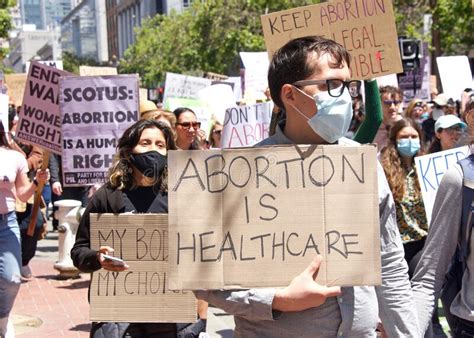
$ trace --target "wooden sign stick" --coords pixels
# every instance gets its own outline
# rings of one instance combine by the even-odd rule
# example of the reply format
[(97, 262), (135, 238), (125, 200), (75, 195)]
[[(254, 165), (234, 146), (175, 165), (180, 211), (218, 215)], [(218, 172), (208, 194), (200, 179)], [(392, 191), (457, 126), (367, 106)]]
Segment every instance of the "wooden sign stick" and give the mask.
[[(32, 209), (31, 217), (30, 222), (28, 226), (27, 235), (31, 237), (33, 237), (35, 229), (37, 218), (38, 213), (42, 195), (42, 191), (45, 183), (39, 182), (38, 186), (35, 193), (34, 203)], [(48, 167), (49, 163), (49, 158), (50, 154), (48, 150), (43, 150), (43, 159), (41, 169), (45, 171)]]

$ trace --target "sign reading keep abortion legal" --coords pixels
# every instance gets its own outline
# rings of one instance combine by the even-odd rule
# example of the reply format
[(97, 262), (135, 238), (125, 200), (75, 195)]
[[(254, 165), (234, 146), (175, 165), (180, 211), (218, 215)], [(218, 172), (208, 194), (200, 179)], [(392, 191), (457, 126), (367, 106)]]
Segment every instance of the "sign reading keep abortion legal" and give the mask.
[(76, 186), (91, 185), (104, 182), (108, 168), (112, 165), (113, 158), (116, 151), (117, 142), (127, 128), (139, 119), (138, 106), (138, 75), (113, 75), (111, 76), (73, 76), (61, 78), (60, 83), (60, 101), (63, 143), (63, 154), (62, 158), (63, 172), (63, 182), (65, 186)]
[(261, 18), (266, 45), (269, 56), (289, 41), (296, 38), (312, 35), (319, 35), (336, 41), (345, 47), (352, 56), (351, 67), (353, 79), (364, 79), (402, 72), (402, 68), (395, 23), (395, 19), (391, 0), (370, 0), (366, 1), (354, 0), (335, 0), (324, 3), (296, 8), (264, 15)]
[(173, 290), (263, 287), (284, 287), (319, 254), (324, 257), (317, 281), (325, 285), (378, 285), (381, 281), (380, 234), (378, 201), (376, 148), (368, 145), (355, 147), (333, 146), (293, 146), (285, 146), (196, 151), (169, 151), (169, 158), (169, 286)]

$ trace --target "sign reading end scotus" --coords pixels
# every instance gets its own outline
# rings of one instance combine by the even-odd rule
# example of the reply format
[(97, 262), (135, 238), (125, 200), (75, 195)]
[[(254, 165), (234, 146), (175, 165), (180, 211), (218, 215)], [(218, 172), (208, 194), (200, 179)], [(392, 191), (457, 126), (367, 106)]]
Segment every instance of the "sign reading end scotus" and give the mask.
[(268, 14), (261, 17), (263, 29), (267, 50), (270, 56), (277, 50), (292, 39), (312, 35), (319, 35), (337, 42), (344, 46), (352, 56), (351, 67), (353, 79), (364, 79), (402, 72), (402, 68), (392, 4), (391, 0), (335, 0), (320, 4), (301, 7)]
[(138, 120), (138, 75), (116, 75), (114, 76), (73, 76), (61, 78), (59, 83), (60, 89), (60, 105), (63, 155), (62, 159), (63, 171), (63, 181), (65, 186), (81, 186), (104, 182), (108, 168), (112, 165), (114, 155), (116, 151), (117, 141), (128, 127)]
[(304, 270), (316, 255), (321, 254), (324, 260), (318, 275), (318, 282), (327, 285), (351, 286), (356, 285), (377, 285), (381, 283), (380, 266), (380, 248), (376, 150), (373, 146), (344, 147), (340, 146), (293, 146), (261, 148), (195, 151), (169, 151), (169, 178), (170, 288), (174, 290), (264, 287), (282, 287), (288, 285), (295, 276)]
[(91, 281), (90, 294), (90, 320), (95, 321), (136, 322), (169, 322), (180, 323), (194, 322), (196, 317), (196, 300), (192, 292), (168, 290), (168, 214), (123, 214), (119, 215), (107, 214), (91, 214), (91, 249), (97, 249), (103, 246), (109, 246), (115, 249), (114, 254), (128, 263), (129, 269), (122, 272), (113, 272), (102, 269), (93, 273)]

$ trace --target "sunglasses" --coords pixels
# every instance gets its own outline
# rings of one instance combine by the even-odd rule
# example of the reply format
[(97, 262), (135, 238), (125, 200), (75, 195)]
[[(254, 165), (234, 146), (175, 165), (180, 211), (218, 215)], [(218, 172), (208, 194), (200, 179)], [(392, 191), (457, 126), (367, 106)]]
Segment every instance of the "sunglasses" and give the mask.
[(180, 123), (175, 123), (178, 125), (182, 126), (185, 130), (189, 130), (192, 126), (194, 130), (195, 129), (199, 129), (201, 125), (201, 122), (184, 122)]
[(212, 133), (214, 134), (221, 135), (222, 131), (223, 130), (213, 130)]
[(387, 100), (383, 101), (384, 105), (389, 106), (391, 106), (393, 103), (396, 107), (397, 106), (403, 101), (393, 100)]

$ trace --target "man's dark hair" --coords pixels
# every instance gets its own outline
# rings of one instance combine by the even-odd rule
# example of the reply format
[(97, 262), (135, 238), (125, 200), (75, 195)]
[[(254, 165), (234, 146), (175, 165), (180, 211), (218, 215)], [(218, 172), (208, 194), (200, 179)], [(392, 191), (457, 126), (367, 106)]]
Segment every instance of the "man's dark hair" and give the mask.
[(340, 68), (345, 64), (350, 65), (350, 55), (344, 47), (336, 42), (319, 36), (308, 36), (295, 39), (290, 41), (274, 53), (268, 71), (268, 82), (271, 96), (274, 103), (281, 108), (285, 108), (280, 97), (281, 89), (284, 84), (292, 84), (300, 80), (305, 80), (313, 74), (315, 69), (315, 63), (309, 62), (311, 54), (315, 53), (319, 56), (326, 54), (331, 55), (335, 62), (331, 66), (335, 68)]
[(379, 88), (380, 96), (381, 96), (385, 93), (389, 93), (391, 97), (394, 97), (398, 95), (398, 96), (401, 100), (403, 97), (403, 95), (400, 89), (400, 88), (389, 85), (387, 85)]

